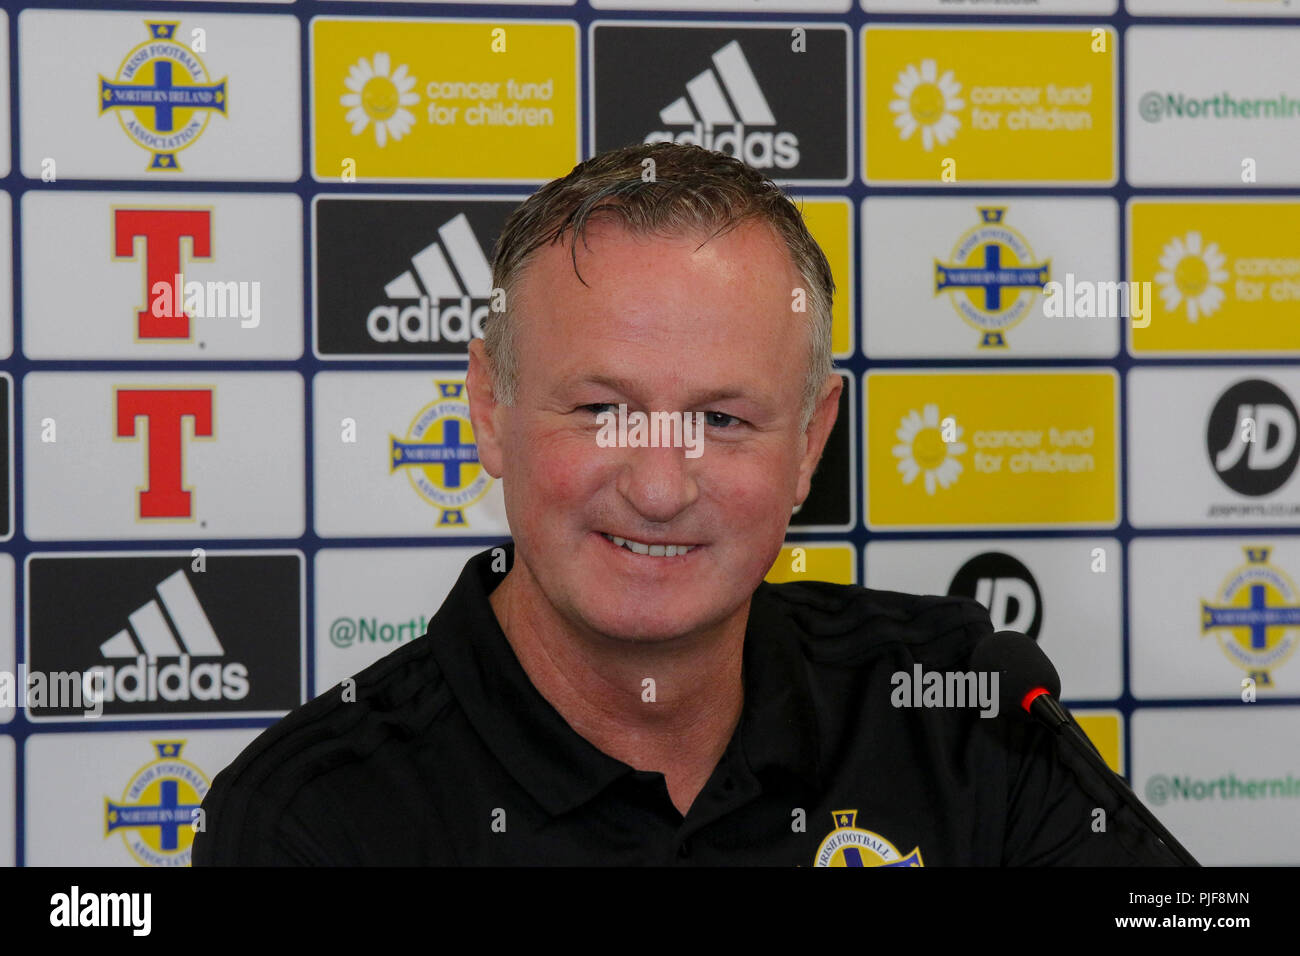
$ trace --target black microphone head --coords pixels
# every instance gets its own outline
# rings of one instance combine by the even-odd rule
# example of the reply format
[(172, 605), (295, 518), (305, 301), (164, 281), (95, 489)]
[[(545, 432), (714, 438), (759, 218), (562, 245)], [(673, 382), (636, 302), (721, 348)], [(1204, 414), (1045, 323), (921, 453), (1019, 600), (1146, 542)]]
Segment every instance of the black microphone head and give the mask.
[(971, 665), (976, 672), (999, 672), (999, 696), (1005, 708), (1027, 711), (1026, 697), (1040, 688), (1045, 689), (1053, 698), (1059, 698), (1061, 688), (1059, 675), (1049, 659), (1034, 640), (1021, 633), (1004, 630), (985, 637), (972, 652)]

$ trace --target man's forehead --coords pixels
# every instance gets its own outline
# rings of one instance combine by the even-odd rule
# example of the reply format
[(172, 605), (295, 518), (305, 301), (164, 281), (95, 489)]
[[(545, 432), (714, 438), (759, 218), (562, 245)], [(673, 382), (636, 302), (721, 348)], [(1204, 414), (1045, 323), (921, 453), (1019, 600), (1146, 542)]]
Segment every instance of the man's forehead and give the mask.
[(581, 232), (570, 230), (535, 251), (522, 271), (525, 276), (541, 265), (551, 280), (578, 282), (574, 266), (587, 282), (589, 269), (600, 270), (603, 259), (614, 253), (629, 256), (649, 270), (663, 266), (656, 253), (707, 261), (729, 257), (745, 262), (757, 256), (781, 261), (795, 272), (793, 260), (774, 229), (766, 222), (752, 218), (724, 225), (685, 224), (678, 228), (667, 226), (642, 229), (607, 215), (587, 220)]
[(804, 284), (784, 248), (760, 237), (761, 224), (743, 223), (732, 232), (747, 231), (735, 241), (698, 234), (648, 235), (608, 227), (592, 236), (589, 249), (578, 239), (576, 264), (566, 241), (542, 247), (526, 263), (512, 293), (511, 314), (535, 332), (582, 323), (585, 337), (625, 338), (630, 341), (662, 334), (688, 334), (704, 343), (709, 339), (733, 338), (737, 332), (766, 338), (785, 337), (779, 325), (799, 326), (808, 316), (791, 308), (793, 289)]
[(547, 382), (546, 391), (623, 396), (650, 401), (672, 391), (677, 400), (696, 404), (733, 399), (765, 405), (786, 388), (787, 372), (799, 377), (789, 360), (806, 338), (808, 315), (792, 309), (790, 284), (801, 285), (787, 250), (765, 221), (746, 219), (721, 236), (701, 229), (662, 234), (637, 232), (603, 219), (577, 245), (578, 280), (567, 239), (541, 248), (524, 271), (521, 292), (512, 303), (512, 320), (521, 320), (520, 365)]
[[(676, 382), (686, 389), (688, 398), (695, 402), (720, 401), (731, 399), (758, 399), (771, 392), (771, 383), (767, 378), (755, 375), (749, 377), (742, 372), (726, 374), (724, 381), (722, 376), (711, 376), (709, 381), (696, 384), (683, 380), (682, 376), (672, 373), (662, 377)], [(579, 389), (587, 387), (609, 388), (623, 395), (636, 395), (646, 384), (648, 377), (642, 374), (625, 374), (605, 368), (603, 362), (585, 364), (567, 371), (558, 377), (558, 386), (562, 389)]]

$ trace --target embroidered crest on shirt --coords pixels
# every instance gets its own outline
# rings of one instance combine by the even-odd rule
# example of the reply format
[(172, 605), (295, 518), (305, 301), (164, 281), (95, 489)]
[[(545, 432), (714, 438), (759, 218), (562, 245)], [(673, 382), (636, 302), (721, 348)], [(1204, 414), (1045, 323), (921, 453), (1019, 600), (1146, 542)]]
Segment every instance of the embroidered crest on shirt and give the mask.
[(889, 841), (877, 833), (856, 827), (857, 810), (839, 810), (832, 813), (836, 826), (821, 843), (815, 855), (814, 865), (821, 867), (877, 867), (901, 867), (924, 866), (919, 847), (915, 847), (905, 856)]

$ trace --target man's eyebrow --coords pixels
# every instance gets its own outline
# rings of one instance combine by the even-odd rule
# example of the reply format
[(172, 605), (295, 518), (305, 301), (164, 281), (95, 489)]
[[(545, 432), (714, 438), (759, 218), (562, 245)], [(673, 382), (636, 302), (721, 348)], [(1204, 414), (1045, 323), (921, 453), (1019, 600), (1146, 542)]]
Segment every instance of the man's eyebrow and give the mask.
[[(578, 388), (589, 385), (606, 386), (625, 395), (635, 394), (636, 389), (635, 383), (616, 375), (586, 374), (571, 377), (562, 381), (561, 387), (565, 389)], [(702, 390), (690, 396), (687, 405), (700, 405), (733, 399), (753, 400), (760, 401), (764, 396), (760, 394), (755, 394), (738, 385), (729, 385), (711, 389)]]

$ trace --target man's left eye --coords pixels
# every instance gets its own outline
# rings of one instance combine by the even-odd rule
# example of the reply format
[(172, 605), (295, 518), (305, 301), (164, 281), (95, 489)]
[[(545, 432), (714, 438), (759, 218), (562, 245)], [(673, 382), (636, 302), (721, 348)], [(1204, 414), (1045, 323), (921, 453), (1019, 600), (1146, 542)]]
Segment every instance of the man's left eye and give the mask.
[(705, 413), (706, 417), (706, 423), (712, 426), (725, 428), (730, 424), (737, 423), (741, 420), (736, 417), (722, 412), (710, 411)]
[[(726, 429), (732, 427), (741, 421), (738, 417), (717, 411), (703, 412), (705, 416), (705, 423), (710, 426)], [(613, 403), (590, 403), (579, 406), (579, 410), (595, 415), (599, 415), (604, 411), (616, 412), (617, 406)]]

